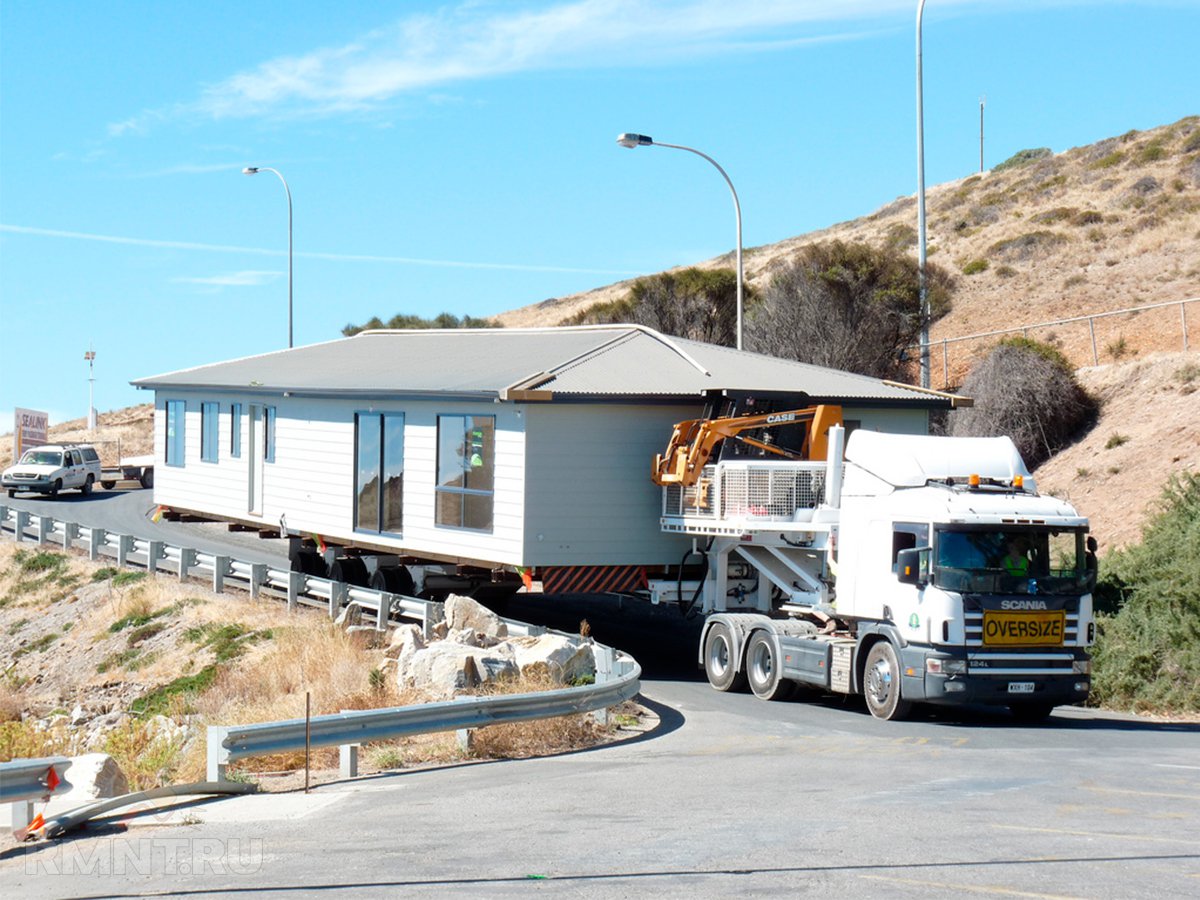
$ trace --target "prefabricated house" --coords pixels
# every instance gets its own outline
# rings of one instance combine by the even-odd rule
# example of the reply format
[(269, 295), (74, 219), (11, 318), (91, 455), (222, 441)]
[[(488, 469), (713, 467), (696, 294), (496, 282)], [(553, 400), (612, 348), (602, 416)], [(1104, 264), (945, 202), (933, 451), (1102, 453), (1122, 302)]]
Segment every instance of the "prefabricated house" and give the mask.
[(643, 326), (617, 325), (528, 329), (367, 331), (348, 338), (144, 378), (133, 384), (155, 392), (155, 502), (175, 512), (305, 536), (321, 543), (478, 567), (647, 566), (677, 564), (691, 539), (661, 530), (662, 490), (651, 481), (652, 457), (663, 450), (675, 422), (700, 416), (708, 391), (807, 394), (807, 403), (840, 403), (848, 428), (925, 435), (930, 410), (950, 408), (953, 397), (875, 379), (663, 335)]

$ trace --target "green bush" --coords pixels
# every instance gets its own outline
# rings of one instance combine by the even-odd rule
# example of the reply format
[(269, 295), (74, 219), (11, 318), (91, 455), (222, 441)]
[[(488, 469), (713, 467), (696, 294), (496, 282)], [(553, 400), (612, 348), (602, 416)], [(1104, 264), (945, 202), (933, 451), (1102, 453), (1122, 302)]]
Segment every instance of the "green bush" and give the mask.
[(992, 171), (997, 172), (1021, 167), (1035, 161), (1053, 156), (1053, 151), (1049, 148), (1038, 148), (1021, 150), (994, 167)]
[(989, 268), (989, 264), (988, 260), (980, 258), (969, 261), (962, 267), (962, 273), (968, 276), (981, 273), (985, 271)]
[(1200, 711), (1200, 473), (1187, 472), (1172, 478), (1162, 494), (1157, 512), (1145, 527), (1140, 544), (1110, 553), (1103, 562), (1101, 581), (1096, 590), (1099, 630), (1094, 659), (1092, 702), (1120, 708), (1186, 712)]

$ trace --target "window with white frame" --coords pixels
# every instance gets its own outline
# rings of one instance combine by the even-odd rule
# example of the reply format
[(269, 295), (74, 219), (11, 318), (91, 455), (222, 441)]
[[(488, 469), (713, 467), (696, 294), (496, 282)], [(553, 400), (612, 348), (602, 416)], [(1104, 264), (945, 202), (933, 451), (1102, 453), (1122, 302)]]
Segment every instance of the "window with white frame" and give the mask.
[(440, 415), (438, 419), (438, 447), (435, 520), (437, 525), (487, 531), (493, 529), (495, 453), (495, 416)]

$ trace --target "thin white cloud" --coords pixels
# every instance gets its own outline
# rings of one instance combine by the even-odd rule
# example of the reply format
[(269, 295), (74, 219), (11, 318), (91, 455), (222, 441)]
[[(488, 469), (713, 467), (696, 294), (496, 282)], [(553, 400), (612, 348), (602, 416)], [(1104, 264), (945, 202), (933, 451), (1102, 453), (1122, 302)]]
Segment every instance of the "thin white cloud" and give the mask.
[[(218, 118), (318, 116), (375, 109), (407, 93), (427, 91), (431, 102), (445, 102), (444, 86), (521, 72), (586, 67), (645, 66), (732, 54), (775, 52), (802, 44), (859, 39), (914, 17), (914, 0), (630, 0), (527, 1), (523, 8), (484, 0), (463, 0), (432, 13), (416, 13), (367, 33), (342, 46), (320, 47), (302, 55), (275, 57), (206, 87), (195, 101), (144, 111), (109, 126), (110, 137), (144, 133), (159, 121), (201, 115)], [(980, 5), (1015, 7), (1049, 3), (1063, 6), (1080, 0), (937, 0), (937, 10)]]
[(172, 282), (214, 287), (226, 287), (261, 286), (282, 277), (284, 273), (279, 271), (257, 270), (245, 270), (221, 275), (202, 277), (179, 277), (172, 279)]
[[(625, 277), (640, 274), (634, 271), (527, 264), (437, 259), (381, 255), (349, 254), (303, 251), (293, 253), (295, 257), (337, 262), (363, 262), (430, 267), (618, 276)], [(68, 239), (167, 249), (274, 256), (287, 256), (286, 250), (105, 235), (0, 223), (0, 232), (33, 236)]]

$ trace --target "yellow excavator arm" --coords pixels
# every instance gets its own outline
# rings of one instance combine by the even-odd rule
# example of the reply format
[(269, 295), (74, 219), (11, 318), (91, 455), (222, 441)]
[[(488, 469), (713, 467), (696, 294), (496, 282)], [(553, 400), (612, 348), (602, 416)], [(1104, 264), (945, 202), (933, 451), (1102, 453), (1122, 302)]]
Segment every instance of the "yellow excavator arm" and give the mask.
[[(722, 418), (687, 420), (676, 424), (666, 452), (655, 456), (652, 477), (657, 485), (678, 484), (687, 487), (696, 483), (718, 444), (725, 439), (733, 439), (772, 454), (791, 459), (824, 460), (827, 454), (827, 433), (830, 426), (842, 424), (842, 407), (834, 405), (820, 405), (760, 415), (747, 415)], [(741, 436), (745, 431), (800, 424), (809, 423), (803, 445), (798, 452), (747, 436)]]

